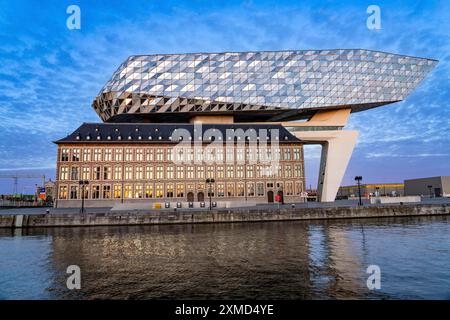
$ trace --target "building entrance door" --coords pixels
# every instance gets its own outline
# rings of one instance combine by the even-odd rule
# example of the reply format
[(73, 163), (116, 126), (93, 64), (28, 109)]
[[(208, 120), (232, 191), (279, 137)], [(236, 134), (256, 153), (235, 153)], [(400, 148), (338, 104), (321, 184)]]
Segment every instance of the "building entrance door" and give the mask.
[(268, 204), (269, 203), (273, 203), (274, 201), (274, 195), (273, 191), (269, 190), (267, 193)]
[(194, 202), (194, 193), (192, 192), (188, 192), (187, 197), (187, 201), (190, 202)]
[(204, 202), (204, 193), (202, 192), (198, 192), (197, 197), (197, 201), (200, 202)]

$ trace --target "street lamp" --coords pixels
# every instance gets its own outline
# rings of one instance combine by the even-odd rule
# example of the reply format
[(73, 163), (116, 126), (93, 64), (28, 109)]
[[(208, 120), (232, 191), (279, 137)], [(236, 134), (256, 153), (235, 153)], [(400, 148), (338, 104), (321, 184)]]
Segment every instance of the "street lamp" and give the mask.
[(208, 178), (207, 180), (206, 178), (206, 182), (209, 186), (209, 190), (208, 194), (209, 192), (210, 206), (210, 211), (212, 208), (212, 184), (215, 183), (215, 179), (211, 178)]
[(85, 188), (89, 183), (89, 181), (87, 180), (79, 180), (79, 184), (81, 187), (81, 200), (82, 200), (81, 204), (81, 208), (80, 213), (84, 213), (85, 209), (84, 208), (84, 204)]
[(359, 206), (362, 206), (361, 194), (360, 183), (361, 179), (362, 181), (362, 176), (355, 176), (355, 181), (357, 181), (358, 188), (359, 200)]
[(427, 187), (428, 187), (430, 196), (430, 200), (433, 196), (432, 193), (432, 185), (428, 185)]

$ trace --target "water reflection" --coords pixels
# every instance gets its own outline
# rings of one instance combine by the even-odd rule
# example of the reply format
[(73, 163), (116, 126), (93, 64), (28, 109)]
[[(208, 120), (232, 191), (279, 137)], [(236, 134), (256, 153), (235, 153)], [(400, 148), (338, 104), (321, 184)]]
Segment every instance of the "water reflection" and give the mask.
[[(0, 230), (0, 298), (67, 299), (123, 298), (128, 299), (182, 299), (237, 299), (254, 298), (258, 299), (379, 298), (431, 297), (448, 299), (450, 273), (447, 267), (450, 261), (449, 221), (447, 217), (409, 218), (323, 222), (280, 222), (127, 227), (63, 228), (35, 229), (22, 231)], [(378, 264), (382, 269), (382, 290), (376, 292), (367, 290), (365, 270), (369, 264)], [(71, 291), (65, 287), (67, 267), (73, 264), (80, 266), (82, 273), (82, 290)], [(433, 261), (427, 275), (422, 272), (423, 266), (430, 266), (429, 261)], [(418, 251), (423, 256), (415, 256)]]

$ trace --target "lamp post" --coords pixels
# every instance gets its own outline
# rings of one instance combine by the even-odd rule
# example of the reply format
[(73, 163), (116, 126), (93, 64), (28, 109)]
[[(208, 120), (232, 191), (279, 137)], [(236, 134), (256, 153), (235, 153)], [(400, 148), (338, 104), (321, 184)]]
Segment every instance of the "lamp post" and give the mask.
[(428, 187), (430, 196), (430, 200), (433, 196), (432, 193), (432, 185), (428, 185), (427, 187)]
[(358, 188), (359, 202), (359, 206), (362, 206), (361, 194), (360, 183), (361, 179), (362, 181), (362, 176), (356, 176), (355, 179), (355, 181), (357, 181)]
[(79, 184), (81, 187), (81, 200), (82, 200), (81, 204), (81, 208), (80, 213), (84, 213), (85, 209), (84, 208), (85, 188), (89, 183), (89, 181), (87, 180), (79, 180)]
[(212, 184), (215, 183), (215, 179), (211, 178), (207, 178), (209, 179), (206, 179), (206, 182), (209, 186), (209, 190), (208, 194), (209, 192), (210, 206), (210, 210), (212, 210)]

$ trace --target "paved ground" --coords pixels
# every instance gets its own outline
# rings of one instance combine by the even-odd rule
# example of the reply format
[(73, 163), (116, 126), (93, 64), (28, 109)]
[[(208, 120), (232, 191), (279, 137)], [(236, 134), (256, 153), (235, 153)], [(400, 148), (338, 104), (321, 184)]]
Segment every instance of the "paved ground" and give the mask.
[[(33, 208), (0, 209), (0, 215), (23, 214), (45, 214), (47, 209), (52, 213), (64, 214), (67, 213), (77, 213), (81, 210), (78, 208), (59, 208), (35, 207)], [(341, 207), (358, 206), (358, 200), (338, 200), (331, 203), (307, 202), (309, 203), (296, 203), (295, 207), (315, 208), (320, 207)], [(432, 199), (423, 199), (422, 204), (450, 204), (450, 198), (434, 198)], [(101, 213), (110, 212), (110, 207), (102, 207), (100, 208), (87, 208), (86, 213)], [(272, 208), (279, 206), (276, 204), (262, 204), (254, 207), (255, 208)], [(363, 200), (363, 206), (376, 206), (369, 203), (369, 200)], [(280, 208), (288, 208), (292, 207), (292, 204), (287, 204), (283, 205), (280, 205)], [(175, 209), (161, 209), (156, 211), (172, 211)], [(388, 206), (392, 204), (384, 204)], [(186, 211), (190, 209), (182, 209)], [(192, 210), (199, 210), (197, 208)]]

